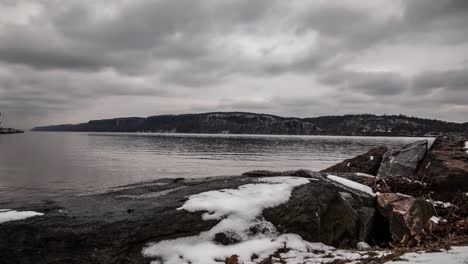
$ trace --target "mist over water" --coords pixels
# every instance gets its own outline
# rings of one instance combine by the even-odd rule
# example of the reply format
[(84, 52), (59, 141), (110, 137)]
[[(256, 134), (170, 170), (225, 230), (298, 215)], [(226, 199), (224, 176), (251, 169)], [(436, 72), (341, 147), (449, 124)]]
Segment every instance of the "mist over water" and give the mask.
[(415, 141), (417, 138), (353, 137), (307, 136), (218, 135), (180, 134), (98, 133), (89, 133), (32, 132), (18, 135), (0, 136), (0, 196), (36, 192), (58, 194), (66, 192), (83, 192), (103, 189), (116, 186), (164, 178), (174, 178), (178, 177), (191, 178), (226, 175), (238, 175), (244, 172), (257, 169), (284, 170), (304, 168), (314, 170), (320, 170), (346, 159), (363, 153), (375, 146), (382, 145), (392, 147)]

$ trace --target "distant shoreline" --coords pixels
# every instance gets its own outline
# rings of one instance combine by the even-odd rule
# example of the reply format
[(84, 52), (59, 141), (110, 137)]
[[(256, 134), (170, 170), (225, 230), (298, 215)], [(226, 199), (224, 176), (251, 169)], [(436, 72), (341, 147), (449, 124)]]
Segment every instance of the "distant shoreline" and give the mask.
[(468, 135), (468, 123), (458, 123), (404, 116), (400, 115), (386, 115), (380, 116), (367, 114), (359, 115), (329, 116), (310, 118), (283, 117), (263, 114), (236, 112), (216, 112), (212, 113), (150, 116), (146, 118), (136, 117), (117, 118), (113, 119), (93, 120), (86, 123), (57, 125), (36, 127), (31, 131), (91, 132), (124, 132), (157, 133), (208, 134), (242, 134), (275, 135), (316, 135), (339, 136), (375, 136), (432, 137), (446, 135)]
[(16, 129), (10, 128), (0, 128), (0, 134), (13, 134), (24, 133), (24, 131)]

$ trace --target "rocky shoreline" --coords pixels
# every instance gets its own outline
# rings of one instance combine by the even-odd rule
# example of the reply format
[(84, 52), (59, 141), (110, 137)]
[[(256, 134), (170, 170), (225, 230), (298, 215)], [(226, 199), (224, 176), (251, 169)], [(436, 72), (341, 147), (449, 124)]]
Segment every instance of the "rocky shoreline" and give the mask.
[(11, 128), (1, 128), (0, 126), (0, 134), (11, 134), (24, 133), (24, 131)]
[[(419, 141), (394, 150), (380, 147), (319, 172), (301, 170), (280, 172), (264, 171), (252, 171), (240, 176), (220, 177), (201, 179), (165, 179), (115, 188), (102, 192), (71, 196), (64, 196), (18, 204), (13, 201), (0, 203), (0, 215), (0, 248), (3, 263), (151, 263), (196, 263), (194, 252), (202, 251), (192, 239), (205, 239), (214, 263), (342, 263), (353, 260), (363, 263), (382, 263), (398, 258), (406, 252), (447, 249), (451, 246), (468, 246), (468, 155), (465, 148), (468, 137), (437, 137), (429, 149), (427, 141)], [(2, 221), (2, 214), (9, 213), (9, 218), (21, 212), (38, 212), (27, 218)], [(253, 242), (264, 247), (262, 253), (254, 251)], [(225, 226), (225, 222), (241, 221), (242, 225)], [(303, 262), (287, 262), (293, 259), (303, 258)], [(320, 259), (320, 262), (307, 262), (307, 259)], [(184, 247), (192, 250), (182, 251)], [(169, 261), (175, 256), (175, 262)]]

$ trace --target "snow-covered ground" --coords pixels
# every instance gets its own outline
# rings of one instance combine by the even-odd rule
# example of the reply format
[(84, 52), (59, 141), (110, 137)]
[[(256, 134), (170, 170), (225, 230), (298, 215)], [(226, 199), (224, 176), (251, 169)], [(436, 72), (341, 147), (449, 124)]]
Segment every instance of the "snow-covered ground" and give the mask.
[(401, 256), (401, 257), (404, 260), (387, 262), (387, 263), (392, 264), (411, 264), (415, 263), (436, 264), (468, 264), (468, 247), (452, 247), (452, 249), (448, 251), (429, 253), (423, 252), (425, 253), (408, 253)]
[(0, 224), (5, 222), (12, 221), (20, 220), (35, 216), (40, 216), (44, 214), (32, 211), (19, 211), (7, 209), (0, 209)]

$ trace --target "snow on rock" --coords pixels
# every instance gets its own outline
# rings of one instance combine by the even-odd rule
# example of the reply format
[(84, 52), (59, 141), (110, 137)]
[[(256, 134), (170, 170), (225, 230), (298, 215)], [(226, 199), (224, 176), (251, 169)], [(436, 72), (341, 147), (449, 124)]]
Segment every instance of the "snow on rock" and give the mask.
[(7, 209), (0, 209), (0, 224), (6, 222), (20, 220), (35, 216), (40, 216), (44, 214), (32, 211), (19, 211)]
[(387, 262), (385, 263), (398, 264), (411, 264), (415, 263), (438, 264), (442, 263), (445, 264), (466, 264), (468, 259), (468, 247), (464, 247), (454, 247), (447, 251), (431, 253), (426, 252), (412, 253), (406, 253), (400, 257), (404, 260), (399, 261), (395, 261)]
[(358, 242), (356, 247), (358, 248), (356, 249), (363, 250), (372, 248), (370, 246), (370, 245), (365, 242)]
[(446, 222), (448, 221), (444, 219), (436, 216), (432, 216), (430, 219), (430, 221), (436, 224), (439, 224), (441, 222)]
[(445, 208), (449, 208), (455, 206), (452, 203), (448, 202), (437, 201), (435, 200), (426, 199), (427, 202), (431, 202), (434, 206), (439, 207)]
[(466, 152), (468, 155), (468, 141), (466, 141), (465, 144), (465, 149), (467, 149)]
[(371, 161), (374, 160), (374, 156), (370, 156), (370, 159)]
[(349, 188), (357, 190), (368, 194), (374, 196), (376, 195), (373, 191), (371, 187), (352, 181), (344, 178), (332, 175), (327, 175), (327, 178), (342, 185), (349, 187)]
[[(289, 234), (278, 236), (274, 227), (271, 223), (266, 221), (260, 216), (263, 209), (276, 206), (289, 200), (292, 191), (295, 187), (309, 183), (309, 179), (292, 177), (274, 177), (270, 178), (260, 178), (258, 183), (242, 185), (237, 189), (226, 189), (206, 192), (190, 196), (188, 200), (177, 210), (186, 210), (191, 212), (200, 211), (207, 211), (202, 216), (204, 220), (215, 219), (222, 220), (210, 230), (202, 233), (197, 236), (186, 237), (149, 244), (141, 252), (146, 256), (157, 259), (152, 263), (179, 264), (183, 263), (202, 264), (218, 263), (233, 255), (239, 255), (239, 260), (245, 263), (255, 263), (250, 259), (255, 253), (260, 259), (266, 258), (285, 245), (292, 248), (307, 250), (311, 245), (297, 235)], [(224, 233), (236, 238), (241, 242), (231, 245), (222, 245), (214, 242), (214, 236), (219, 233)], [(250, 231), (252, 227), (265, 231), (255, 235)]]

